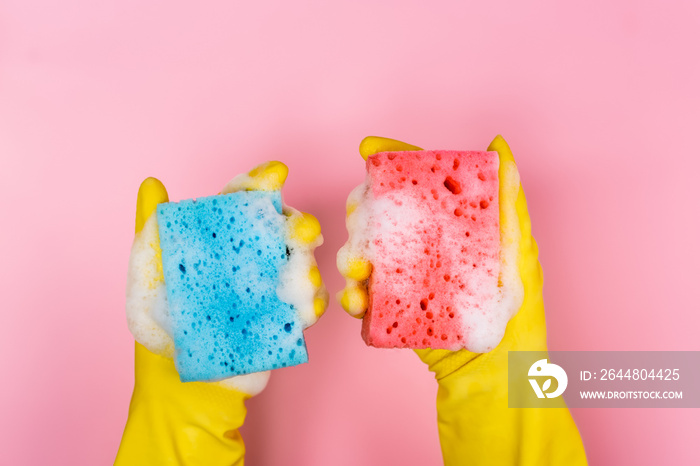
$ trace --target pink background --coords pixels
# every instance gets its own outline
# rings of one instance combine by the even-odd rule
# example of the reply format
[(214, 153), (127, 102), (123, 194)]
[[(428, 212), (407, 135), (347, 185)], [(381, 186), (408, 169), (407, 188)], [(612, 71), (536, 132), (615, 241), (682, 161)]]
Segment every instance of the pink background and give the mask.
[[(697, 350), (699, 271), (698, 161), (700, 8), (696, 2), (525, 2), (507, 1), (435, 3), (408, 1), (297, 2), (69, 1), (0, 0), (0, 196), (2, 200), (0, 368), (0, 464), (110, 464), (114, 459), (126, 417), (133, 381), (133, 342), (124, 318), (124, 289), (137, 187), (147, 175), (160, 177), (174, 200), (214, 193), (236, 174), (269, 159), (282, 159), (290, 168), (285, 201), (320, 218), (327, 242), (316, 252), (324, 278), (333, 293), (343, 286), (333, 258), (345, 238), (344, 201), (351, 188), (362, 180), (364, 169), (356, 148), (365, 134), (385, 135), (430, 148), (483, 149), (498, 132), (508, 139), (519, 163), (545, 271), (545, 298), (551, 350)], [(276, 371), (267, 390), (250, 402), (245, 432), (250, 464), (362, 465), (441, 464), (434, 409), (436, 383), (413, 352), (368, 349), (359, 338), (359, 324), (333, 303), (321, 322), (307, 332), (311, 364)], [(592, 464), (698, 464), (698, 410), (574, 410)]]

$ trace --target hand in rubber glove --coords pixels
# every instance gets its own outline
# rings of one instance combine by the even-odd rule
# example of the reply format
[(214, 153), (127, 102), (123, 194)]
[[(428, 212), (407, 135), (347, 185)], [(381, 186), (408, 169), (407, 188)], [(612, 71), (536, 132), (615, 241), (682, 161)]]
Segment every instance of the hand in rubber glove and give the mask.
[[(156, 178), (148, 178), (142, 183), (138, 194), (136, 218), (136, 233), (129, 270), (127, 311), (130, 327), (138, 339), (148, 343), (149, 349), (137, 342), (135, 352), (135, 383), (127, 422), (115, 464), (132, 466), (139, 465), (243, 465), (245, 448), (238, 429), (243, 423), (246, 413), (244, 401), (263, 390), (269, 378), (269, 371), (235, 377), (219, 382), (181, 382), (172, 357), (174, 349), (172, 340), (165, 330), (167, 323), (162, 311), (165, 291), (156, 218), (156, 205), (169, 200), (163, 185)], [(287, 167), (277, 161), (254, 168), (247, 176), (236, 178), (223, 189), (224, 194), (240, 189), (279, 189), (286, 179)], [(300, 238), (307, 240), (309, 244), (317, 240), (321, 230), (317, 220), (308, 213), (288, 221), (288, 226)], [(316, 290), (314, 311), (318, 319), (326, 308), (327, 294), (315, 265), (309, 272), (309, 277)]]
[[(518, 231), (509, 228), (508, 222), (518, 222), (520, 237), (513, 240), (519, 241), (518, 271), (524, 288), (524, 298), (521, 308), (508, 324), (502, 342), (489, 353), (475, 353), (464, 350), (456, 351), (424, 349), (415, 351), (434, 373), (439, 385), (437, 398), (438, 426), (444, 463), (448, 465), (579, 465), (586, 464), (585, 452), (576, 426), (562, 399), (558, 398), (559, 408), (525, 409), (508, 408), (508, 351), (546, 351), (546, 330), (542, 291), (542, 272), (537, 257), (537, 246), (531, 234), (531, 224), (522, 187), (510, 195), (504, 187), (506, 170), (516, 170), (513, 156), (505, 140), (498, 135), (487, 149), (498, 152), (500, 161), (499, 171), (501, 231)], [(367, 137), (361, 144), (360, 151), (364, 158), (376, 153), (388, 151), (421, 150), (417, 147), (402, 142), (384, 138)], [(341, 295), (341, 304), (353, 316), (362, 317), (367, 308), (368, 299), (364, 288), (350, 285)], [(350, 284), (370, 273), (372, 267), (359, 259), (346, 270), (342, 271)], [(507, 215), (508, 207), (512, 213), (513, 203), (516, 215)]]

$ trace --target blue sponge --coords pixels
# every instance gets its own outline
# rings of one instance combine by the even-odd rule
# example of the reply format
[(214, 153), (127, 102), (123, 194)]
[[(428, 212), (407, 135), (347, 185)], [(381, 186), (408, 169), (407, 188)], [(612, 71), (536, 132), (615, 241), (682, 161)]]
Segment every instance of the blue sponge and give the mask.
[(304, 363), (308, 360), (300, 319), (294, 306), (280, 301), (277, 296), (279, 269), (287, 263), (289, 253), (285, 241), (285, 225), (280, 191), (243, 191), (234, 193), (159, 205), (157, 210), (163, 268), (174, 341), (176, 366), (182, 381), (213, 380)]

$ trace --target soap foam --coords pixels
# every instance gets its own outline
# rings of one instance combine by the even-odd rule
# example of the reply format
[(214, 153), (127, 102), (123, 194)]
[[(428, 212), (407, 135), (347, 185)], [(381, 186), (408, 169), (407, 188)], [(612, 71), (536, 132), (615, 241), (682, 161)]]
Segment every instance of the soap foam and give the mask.
[[(495, 153), (439, 151), (379, 153), (368, 159), (368, 174), (364, 183), (353, 190), (348, 199), (349, 210), (354, 209), (345, 221), (350, 237), (338, 254), (337, 260), (340, 271), (347, 271), (351, 260), (358, 257), (371, 262), (375, 268), (368, 283), (357, 283), (346, 277), (347, 286), (369, 287), (370, 307), (363, 324), (363, 337), (371, 345), (444, 348), (454, 350), (465, 347), (471, 351), (484, 352), (493, 349), (502, 338), (507, 322), (518, 310), (522, 301), (522, 288), (517, 267), (519, 234), (515, 200), (520, 183), (514, 165), (502, 167), (505, 175), (501, 181), (501, 229), (499, 234), (499, 211), (488, 210), (489, 199), (484, 197), (488, 193), (494, 206), (498, 206), (498, 160)], [(474, 225), (471, 237), (464, 237), (463, 225)], [(481, 160), (481, 169), (466, 169), (473, 160)], [(413, 296), (425, 289), (425, 298), (419, 301)], [(476, 206), (465, 204), (465, 196), (476, 201)], [(496, 193), (491, 193), (489, 183), (495, 183)], [(437, 297), (430, 288), (441, 290)], [(435, 190), (435, 176), (440, 182)], [(409, 317), (421, 322), (408, 322)]]
[(266, 386), (269, 380), (272, 371), (264, 371), (236, 376), (221, 380), (217, 383), (226, 388), (237, 390), (252, 396), (259, 394)]
[[(304, 244), (295, 238), (289, 225), (293, 225), (295, 219), (301, 217), (302, 213), (286, 205), (284, 211), (286, 217), (287, 225), (285, 238), (289, 253), (287, 262), (280, 268), (279, 281), (277, 288), (277, 295), (281, 301), (293, 305), (298, 312), (304, 328), (311, 326), (318, 320), (314, 310), (314, 301), (317, 291), (309, 279), (309, 271), (316, 263), (313, 252), (315, 248), (323, 244), (323, 238), (321, 234), (312, 244)], [(318, 291), (319, 295), (325, 293), (325, 288)]]
[(126, 311), (128, 327), (135, 339), (153, 353), (172, 358), (174, 349), (165, 284), (162, 273), (157, 220), (155, 213), (149, 217), (141, 231), (136, 234), (132, 246), (128, 267), (126, 301)]

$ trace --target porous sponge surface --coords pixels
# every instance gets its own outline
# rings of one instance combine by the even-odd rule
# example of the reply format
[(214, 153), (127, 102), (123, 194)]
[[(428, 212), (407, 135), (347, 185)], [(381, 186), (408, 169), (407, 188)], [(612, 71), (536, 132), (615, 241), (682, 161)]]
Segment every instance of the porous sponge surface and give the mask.
[(159, 205), (157, 210), (163, 268), (172, 323), (176, 365), (182, 381), (213, 380), (304, 363), (308, 359), (299, 316), (293, 305), (280, 301), (277, 295), (280, 268), (288, 261), (288, 251), (285, 242), (285, 222), (280, 191), (242, 191), (233, 193)]
[(438, 348), (453, 349), (472, 347), (486, 352), (499, 342), (502, 331), (490, 315), (498, 299), (498, 282), (500, 262), (498, 155), (494, 152), (466, 151), (410, 151), (381, 153), (370, 156), (367, 161), (369, 197), (371, 201), (371, 214), (368, 219), (371, 242), (369, 246), (373, 269), (368, 285), (369, 309), (363, 320), (362, 336), (368, 344), (380, 347)]

